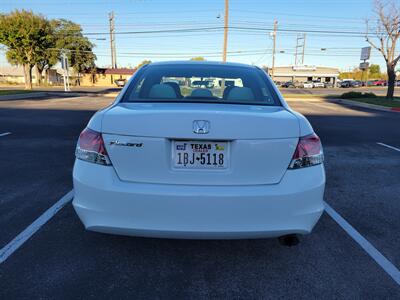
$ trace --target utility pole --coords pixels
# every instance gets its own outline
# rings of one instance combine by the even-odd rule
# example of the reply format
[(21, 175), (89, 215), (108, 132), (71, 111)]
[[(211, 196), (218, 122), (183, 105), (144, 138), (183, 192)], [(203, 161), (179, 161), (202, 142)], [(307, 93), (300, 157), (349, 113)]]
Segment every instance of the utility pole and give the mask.
[(273, 44), (272, 59), (272, 63), (271, 78), (273, 81), (274, 77), (275, 61), (276, 43), (276, 39), (277, 29), (278, 21), (275, 20), (274, 23), (274, 29), (272, 33), (273, 37)]
[(227, 46), (228, 32), (228, 28), (229, 4), (229, 0), (225, 0), (225, 7), (224, 24), (224, 36), (223, 53), (223, 58), (222, 56), (223, 62), (226, 62), (227, 58)]
[(110, 42), (111, 60), (111, 67), (113, 68), (117, 68), (116, 56), (115, 37), (115, 28), (114, 17), (114, 13), (113, 11), (109, 13), (109, 17), (110, 35)]
[[(305, 47), (306, 38), (306, 34), (305, 33), (302, 35), (297, 35), (296, 41), (295, 56), (295, 66), (302, 65), (304, 65)], [(299, 53), (299, 48), (303, 48), (302, 49), (301, 63), (300, 64)]]

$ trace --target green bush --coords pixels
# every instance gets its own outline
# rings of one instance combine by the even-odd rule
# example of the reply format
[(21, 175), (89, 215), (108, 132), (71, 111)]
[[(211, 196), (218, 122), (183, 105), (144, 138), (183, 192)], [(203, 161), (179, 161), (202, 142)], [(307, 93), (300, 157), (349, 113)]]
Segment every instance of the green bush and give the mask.
[(367, 98), (375, 98), (379, 97), (375, 94), (371, 92), (367, 92), (369, 93), (364, 93), (364, 96)]
[(363, 96), (364, 95), (360, 92), (356, 92), (352, 91), (351, 92), (347, 92), (342, 94), (341, 97), (342, 98), (346, 99), (357, 98), (362, 98)]
[(340, 97), (343, 99), (347, 99), (364, 98), (375, 98), (378, 96), (373, 93), (364, 93), (352, 91), (351, 92), (343, 93)]

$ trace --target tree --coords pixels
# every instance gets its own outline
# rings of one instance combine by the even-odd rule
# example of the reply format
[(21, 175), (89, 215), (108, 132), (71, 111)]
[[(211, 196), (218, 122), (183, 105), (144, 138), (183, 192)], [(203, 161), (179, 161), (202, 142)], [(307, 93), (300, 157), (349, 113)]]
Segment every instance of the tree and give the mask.
[[(88, 38), (83, 36), (81, 26), (71, 21), (63, 19), (53, 20), (52, 19), (51, 24), (54, 30), (55, 48), (58, 58), (61, 59), (62, 51), (64, 50), (69, 60), (70, 67), (73, 67), (78, 76), (78, 84), (80, 83), (79, 78), (81, 73), (95, 68), (95, 63), (96, 57), (93, 52), (94, 44), (90, 42)], [(53, 57), (50, 54), (49, 57)]]
[(198, 57), (194, 57), (189, 60), (198, 61), (203, 61), (207, 60), (203, 57), (199, 56)]
[(369, 33), (369, 25), (367, 20), (366, 40), (372, 47), (376, 49), (382, 54), (386, 64), (388, 79), (388, 88), (386, 97), (393, 100), (396, 75), (395, 70), (397, 64), (400, 59), (400, 53), (396, 51), (396, 45), (400, 36), (400, 8), (398, 0), (391, 0), (387, 3), (383, 3), (382, 0), (375, 0), (375, 13), (377, 14), (378, 18), (374, 35), (375, 35), (374, 40), (371, 39)]
[(20, 10), (22, 11), (16, 10), (8, 14), (0, 15), (0, 43), (5, 45), (7, 48), (6, 56), (8, 61), (14, 65), (22, 65), (24, 69), (25, 85), (25, 89), (32, 89), (32, 69), (38, 61), (38, 57), (43, 56), (51, 44), (52, 29), (49, 22), (42, 15), (35, 15), (32, 11)]
[(339, 74), (339, 78), (342, 80), (345, 79), (349, 79), (362, 80), (363, 78), (363, 71), (358, 68), (355, 68), (351, 71), (346, 72), (342, 72)]
[(380, 69), (380, 65), (376, 64), (371, 64), (369, 67), (369, 73), (372, 74), (379, 74), (381, 73)]
[(50, 42), (51, 46), (49, 48), (36, 58), (36, 70), (38, 85), (42, 85), (42, 76), (44, 70), (45, 72), (45, 82), (48, 83), (48, 70), (59, 61), (59, 54), (57, 50), (51, 47), (55, 47), (55, 39), (53, 34)]
[(136, 70), (137, 69), (143, 66), (152, 62), (151, 60), (144, 60), (136, 66)]

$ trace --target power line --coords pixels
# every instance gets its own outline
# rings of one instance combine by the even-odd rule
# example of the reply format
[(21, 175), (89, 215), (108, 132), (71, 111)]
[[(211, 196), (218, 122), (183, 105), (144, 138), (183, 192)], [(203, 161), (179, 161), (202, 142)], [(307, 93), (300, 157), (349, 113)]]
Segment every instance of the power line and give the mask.
[[(212, 27), (190, 28), (171, 29), (157, 30), (131, 31), (117, 31), (114, 33), (120, 35), (143, 34), (164, 33), (187, 32), (197, 32), (223, 30), (225, 27), (217, 26), (219, 27)], [(300, 32), (309, 33), (325, 34), (338, 35), (360, 36), (365, 36), (366, 32), (356, 31), (336, 31), (332, 30), (304, 29), (300, 28), (296, 29), (281, 28), (276, 31), (287, 33), (296, 33)], [(265, 32), (273, 30), (273, 28), (259, 27), (251, 27), (231, 26), (226, 27), (231, 30), (246, 31)], [(87, 36), (96, 35), (108, 35), (108, 32), (84, 32), (83, 34)]]

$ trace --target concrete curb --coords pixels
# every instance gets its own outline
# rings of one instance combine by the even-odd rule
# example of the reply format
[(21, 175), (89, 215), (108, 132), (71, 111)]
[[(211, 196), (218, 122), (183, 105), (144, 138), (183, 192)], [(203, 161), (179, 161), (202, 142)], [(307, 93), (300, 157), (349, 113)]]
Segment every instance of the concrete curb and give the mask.
[(361, 102), (344, 99), (330, 99), (326, 101), (330, 101), (338, 103), (342, 103), (348, 105), (364, 108), (367, 108), (382, 111), (391, 112), (395, 112), (400, 113), (400, 107), (390, 108), (392, 107), (387, 107), (379, 105), (372, 104), (366, 103), (361, 103)]
[(0, 96), (0, 100), (16, 100), (21, 99), (38, 98), (47, 96), (47, 93), (45, 92), (33, 92), (31, 93), (24, 93), (18, 94), (2, 95)]
[(120, 94), (116, 92), (112, 92), (110, 93), (103, 94), (104, 97), (108, 97), (115, 98)]
[(86, 97), (96, 96), (100, 95), (108, 97), (108, 94), (114, 94), (111, 96), (115, 96), (119, 94), (111, 93), (97, 93), (75, 92), (63, 92), (57, 91), (53, 92), (51, 91), (49, 92), (41, 92), (23, 93), (19, 94), (1, 95), (0, 97), (0, 101), (14, 100), (25, 99), (33, 99), (47, 97), (63, 97), (67, 98), (72, 97), (81, 97), (88, 96)]

